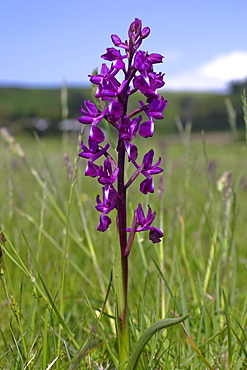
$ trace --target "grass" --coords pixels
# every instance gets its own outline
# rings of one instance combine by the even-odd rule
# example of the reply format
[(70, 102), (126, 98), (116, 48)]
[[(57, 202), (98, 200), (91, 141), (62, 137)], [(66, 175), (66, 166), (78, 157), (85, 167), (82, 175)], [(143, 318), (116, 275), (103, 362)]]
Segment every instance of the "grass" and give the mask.
[[(23, 149), (24, 157), (13, 142), (8, 145), (1, 141), (1, 210), (2, 244), (0, 307), (0, 369), (117, 369), (117, 350), (115, 320), (115, 286), (111, 276), (117, 234), (113, 224), (106, 233), (97, 233), (98, 214), (95, 208), (95, 198), (100, 189), (96, 181), (84, 177), (84, 162), (77, 159), (77, 137), (66, 135), (61, 138), (32, 139), (28, 137), (21, 137), (17, 140)], [(234, 369), (239, 370), (247, 368), (247, 339), (246, 335), (247, 313), (246, 280), (247, 255), (246, 244), (246, 201), (247, 183), (246, 146), (239, 142), (207, 143), (207, 135), (202, 135), (198, 142), (192, 142), (190, 136), (181, 142), (169, 143), (169, 136), (159, 138), (155, 145), (156, 156), (162, 155), (164, 170), (164, 193), (161, 184), (161, 179), (157, 179), (157, 186), (160, 190), (159, 195), (150, 196), (146, 200), (158, 214), (157, 222), (164, 231), (164, 238), (160, 245), (151, 245), (144, 234), (136, 239), (130, 258), (130, 294), (129, 298), (130, 346), (132, 350), (145, 329), (159, 320), (189, 314), (189, 318), (183, 324), (168, 328), (152, 337), (142, 353), (138, 369)], [(133, 212), (138, 202), (138, 183), (129, 197), (129, 213)], [(64, 159), (64, 153), (68, 153), (74, 173), (71, 181), (68, 166)]]

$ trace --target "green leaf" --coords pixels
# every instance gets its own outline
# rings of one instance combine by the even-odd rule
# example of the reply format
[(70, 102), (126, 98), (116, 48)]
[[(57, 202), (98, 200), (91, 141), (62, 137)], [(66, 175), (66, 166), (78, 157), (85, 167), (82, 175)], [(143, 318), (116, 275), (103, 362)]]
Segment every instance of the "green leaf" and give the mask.
[(138, 361), (141, 354), (143, 350), (146, 345), (151, 339), (153, 335), (159, 331), (164, 329), (168, 327), (176, 325), (182, 322), (189, 317), (189, 314), (186, 315), (178, 318), (169, 318), (161, 320), (153, 324), (141, 335), (139, 339), (135, 350), (130, 360), (129, 367), (128, 365), (128, 370), (135, 370), (137, 367)]
[(222, 289), (223, 296), (224, 302), (224, 308), (227, 327), (228, 346), (228, 364), (231, 365), (232, 363), (232, 354), (233, 356), (232, 347), (232, 339), (231, 326), (230, 315), (228, 309), (228, 303), (226, 295), (224, 289)]

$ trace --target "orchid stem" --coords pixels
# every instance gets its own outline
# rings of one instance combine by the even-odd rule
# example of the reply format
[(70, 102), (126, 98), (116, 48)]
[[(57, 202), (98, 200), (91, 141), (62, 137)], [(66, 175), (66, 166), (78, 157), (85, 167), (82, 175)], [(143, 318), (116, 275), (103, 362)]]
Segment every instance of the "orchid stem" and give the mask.
[(116, 253), (121, 255), (116, 259), (117, 267), (117, 273), (121, 275), (121, 277), (118, 277), (119, 281), (117, 292), (118, 307), (117, 311), (119, 324), (119, 360), (121, 365), (120, 369), (125, 369), (126, 365), (126, 361), (129, 355), (129, 345), (128, 330), (127, 309), (128, 283), (128, 257), (123, 255), (126, 249), (127, 245), (126, 216), (126, 189), (124, 185), (125, 152), (124, 144), (123, 140), (119, 139), (118, 148), (118, 166), (119, 170), (118, 177), (118, 193), (119, 195), (117, 211), (118, 224), (118, 228), (120, 247)]
[[(90, 75), (90, 82), (98, 87), (95, 90), (95, 97), (101, 100), (100, 109), (89, 100), (84, 100), (84, 106), (79, 107), (83, 115), (77, 119), (83, 124), (91, 124), (87, 147), (81, 140), (81, 151), (78, 155), (88, 160), (85, 172), (85, 176), (96, 177), (102, 186), (102, 198), (97, 194), (95, 208), (101, 213), (97, 229), (100, 233), (106, 231), (112, 222), (108, 214), (115, 208), (117, 212), (117, 227), (119, 243), (117, 245), (115, 255), (115, 275), (117, 310), (116, 322), (119, 347), (119, 364), (118, 369), (125, 370), (129, 362), (128, 294), (128, 259), (134, 240), (136, 232), (149, 231), (149, 239), (154, 243), (158, 243), (163, 236), (163, 232), (152, 225), (156, 214), (148, 204), (148, 212), (146, 217), (140, 202), (135, 212), (131, 228), (127, 228), (127, 205), (126, 196), (127, 190), (141, 173), (145, 178), (140, 185), (140, 190), (144, 195), (154, 192), (154, 182), (152, 176), (164, 171), (159, 166), (161, 158), (153, 165), (154, 149), (150, 150), (145, 154), (141, 166), (136, 162), (138, 155), (138, 149), (136, 145), (131, 144), (138, 132), (144, 138), (152, 137), (154, 132), (154, 119), (160, 119), (164, 118), (163, 112), (168, 102), (155, 91), (164, 85), (163, 74), (154, 72), (152, 64), (161, 63), (164, 57), (160, 54), (146, 52), (138, 50), (142, 42), (150, 33), (150, 27), (143, 27), (140, 19), (136, 18), (130, 25), (128, 32), (129, 40), (124, 42), (115, 34), (111, 35), (113, 44), (124, 49), (124, 55), (118, 50), (114, 48), (107, 48), (107, 52), (101, 58), (112, 62), (110, 68), (104, 63), (99, 74)], [(108, 151), (110, 144), (100, 144), (106, 139), (103, 131), (98, 125), (103, 118), (107, 121), (106, 127), (111, 141), (111, 137), (108, 123), (112, 125), (118, 132), (117, 165)], [(146, 97), (146, 104), (139, 100), (140, 106), (132, 112), (128, 112), (128, 97), (139, 90)], [(125, 166), (126, 156), (136, 169), (125, 185)], [(144, 111), (148, 117), (148, 121), (141, 122), (144, 117), (131, 118)], [(119, 71), (123, 71), (124, 79), (121, 83), (116, 77)], [(102, 166), (95, 163), (102, 155), (106, 157)], [(127, 241), (127, 232), (130, 233)], [(109, 101), (106, 106), (104, 101)]]

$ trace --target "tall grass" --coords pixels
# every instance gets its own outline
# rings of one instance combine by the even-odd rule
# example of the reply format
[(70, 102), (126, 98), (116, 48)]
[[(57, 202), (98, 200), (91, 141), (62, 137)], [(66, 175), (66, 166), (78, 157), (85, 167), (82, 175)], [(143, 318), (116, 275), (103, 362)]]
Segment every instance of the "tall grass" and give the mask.
[[(65, 135), (61, 138), (33, 139), (26, 137), (18, 138), (21, 148), (11, 138), (7, 144), (1, 139), (1, 244), (2, 254), (1, 258), (0, 357), (0, 369), (117, 369), (117, 350), (115, 320), (115, 294), (111, 268), (114, 256), (114, 241), (116, 237), (114, 226), (103, 234), (96, 231), (97, 215), (94, 208), (95, 198), (99, 190), (95, 182), (83, 176), (83, 163), (77, 161), (78, 139), (72, 135)], [(156, 179), (160, 192), (158, 197), (152, 199), (160, 210), (159, 221), (164, 231), (164, 239), (160, 245), (151, 245), (144, 235), (139, 235), (131, 252), (130, 265), (130, 291), (129, 302), (130, 348), (133, 349), (140, 335), (153, 323), (161, 319), (190, 314), (184, 325), (167, 328), (160, 334), (155, 334), (142, 352), (138, 369), (247, 369), (247, 340), (245, 327), (247, 323), (246, 266), (247, 257), (246, 208), (247, 176), (246, 151), (244, 144), (238, 142), (209, 144), (206, 133), (196, 144), (190, 136), (177, 143), (169, 144), (169, 137), (161, 137), (156, 143), (156, 152), (162, 152), (165, 159), (164, 178)], [(129, 200), (129, 212), (132, 213), (138, 203), (139, 192), (132, 191)]]

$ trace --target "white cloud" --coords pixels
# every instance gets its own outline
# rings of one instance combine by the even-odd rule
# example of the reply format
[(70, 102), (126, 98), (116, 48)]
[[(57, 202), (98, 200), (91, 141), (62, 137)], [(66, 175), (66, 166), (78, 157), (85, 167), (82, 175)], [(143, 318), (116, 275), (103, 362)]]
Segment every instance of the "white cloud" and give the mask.
[(229, 54), (221, 55), (216, 58), (210, 62), (201, 67), (199, 70), (203, 75), (219, 79), (223, 81), (227, 81), (237, 79), (244, 79), (247, 75), (247, 52), (236, 51)]
[(218, 55), (217, 57), (201, 66), (193, 71), (193, 70), (186, 73), (183, 73), (173, 78), (169, 79), (169, 76), (166, 76), (166, 86), (172, 89), (183, 90), (225, 90), (229, 82), (235, 80), (241, 80), (247, 77), (247, 52), (239, 51), (235, 51), (230, 53)]

